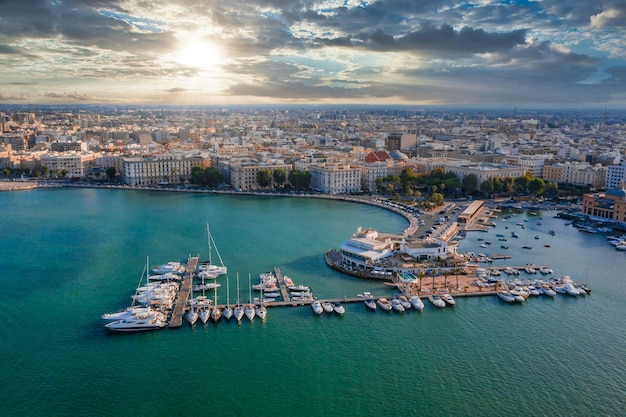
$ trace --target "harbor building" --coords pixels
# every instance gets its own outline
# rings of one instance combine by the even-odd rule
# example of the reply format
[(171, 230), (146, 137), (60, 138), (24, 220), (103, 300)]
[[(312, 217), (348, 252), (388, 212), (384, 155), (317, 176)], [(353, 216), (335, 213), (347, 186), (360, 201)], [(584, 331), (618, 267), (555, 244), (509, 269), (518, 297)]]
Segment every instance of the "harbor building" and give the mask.
[(393, 256), (393, 245), (390, 237), (381, 238), (376, 230), (368, 229), (364, 229), (360, 226), (354, 234), (340, 245), (340, 249), (342, 257), (342, 263), (349, 266), (362, 268), (364, 269), (371, 268), (382, 260), (389, 257)]
[(583, 196), (582, 212), (587, 215), (603, 219), (626, 223), (626, 190), (619, 188), (612, 188), (603, 193), (590, 193)]
[(474, 222), (481, 212), (484, 205), (484, 202), (480, 200), (476, 200), (471, 203), (457, 218), (458, 223), (466, 224)]

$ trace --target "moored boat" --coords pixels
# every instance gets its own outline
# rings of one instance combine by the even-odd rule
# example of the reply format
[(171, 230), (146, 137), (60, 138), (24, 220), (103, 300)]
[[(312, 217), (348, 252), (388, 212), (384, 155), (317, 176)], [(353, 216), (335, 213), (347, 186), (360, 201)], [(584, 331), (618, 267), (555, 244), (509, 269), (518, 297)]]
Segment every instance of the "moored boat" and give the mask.
[(342, 315), (345, 313), (345, 309), (341, 303), (339, 302), (333, 302), (332, 304), (334, 312), (340, 315)]
[(378, 299), (376, 302), (379, 307), (385, 311), (391, 311), (393, 308), (392, 304), (390, 303), (388, 299), (383, 297), (383, 298)]
[(321, 315), (324, 311), (320, 301), (316, 300), (311, 304), (311, 307), (313, 311), (316, 315)]
[(514, 296), (509, 292), (507, 291), (499, 291), (498, 293), (498, 297), (502, 300), (509, 303), (512, 303), (516, 301)]
[(322, 303), (322, 307), (325, 313), (331, 313), (334, 311), (333, 307), (331, 303), (327, 301), (323, 301)]
[(428, 298), (431, 303), (432, 304), (436, 307), (440, 308), (444, 308), (446, 305), (445, 301), (441, 299), (441, 298), (439, 295), (435, 294), (431, 294)]
[(410, 298), (410, 301), (413, 308), (420, 311), (424, 309), (424, 304), (420, 297), (416, 295), (415, 295)]
[(104, 327), (111, 331), (124, 332), (132, 332), (154, 330), (162, 328), (165, 326), (165, 322), (157, 318), (153, 315), (147, 317), (138, 319), (130, 318), (111, 322), (106, 324)]
[(398, 298), (394, 298), (390, 300), (392, 307), (394, 311), (402, 313), (406, 311), (406, 310)]
[(372, 298), (367, 298), (369, 299), (365, 299), (364, 302), (365, 306), (370, 310), (376, 310), (377, 308), (376, 301)]
[(445, 294), (441, 294), (441, 297), (447, 305), (451, 305), (452, 307), (456, 303), (453, 297), (449, 294), (447, 293), (443, 293)]

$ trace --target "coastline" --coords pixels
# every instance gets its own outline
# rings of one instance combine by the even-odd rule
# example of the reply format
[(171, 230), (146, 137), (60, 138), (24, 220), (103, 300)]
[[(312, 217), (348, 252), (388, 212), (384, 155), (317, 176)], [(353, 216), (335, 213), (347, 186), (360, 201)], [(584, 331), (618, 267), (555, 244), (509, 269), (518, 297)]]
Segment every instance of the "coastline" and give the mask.
[(0, 192), (7, 191), (5, 192), (14, 191), (18, 191), (29, 190), (34, 189), (39, 187), (38, 183), (31, 182), (17, 181), (0, 181)]

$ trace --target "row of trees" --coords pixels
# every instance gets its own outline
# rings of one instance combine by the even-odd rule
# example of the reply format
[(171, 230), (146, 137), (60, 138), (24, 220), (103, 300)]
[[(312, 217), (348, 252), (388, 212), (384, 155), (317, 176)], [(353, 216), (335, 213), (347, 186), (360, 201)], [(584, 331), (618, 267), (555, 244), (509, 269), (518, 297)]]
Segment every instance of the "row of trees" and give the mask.
[(224, 182), (224, 177), (217, 169), (213, 167), (209, 167), (204, 169), (198, 166), (193, 166), (191, 172), (191, 177), (190, 181), (192, 184), (203, 185), (211, 187), (216, 187), (220, 184)]
[[(498, 194), (501, 195), (508, 195), (525, 193), (529, 193), (537, 196), (546, 194), (550, 196), (557, 196), (558, 188), (558, 184), (554, 182), (544, 182), (543, 179), (533, 177), (530, 173), (516, 178), (510, 177), (491, 177), (481, 183), (479, 188), (482, 193), (486, 195)], [(462, 181), (463, 189), (467, 194), (473, 194), (478, 190), (477, 183), (477, 179), (474, 174), (470, 174), (463, 177)]]
[(399, 176), (390, 175), (376, 179), (376, 191), (383, 193), (402, 193), (406, 195), (419, 198), (423, 193), (427, 193), (432, 197), (433, 194), (440, 194), (443, 196), (451, 196), (458, 192), (460, 186), (460, 182), (454, 173), (447, 173), (442, 169), (435, 169), (429, 174), (416, 174), (409, 168), (404, 168)]

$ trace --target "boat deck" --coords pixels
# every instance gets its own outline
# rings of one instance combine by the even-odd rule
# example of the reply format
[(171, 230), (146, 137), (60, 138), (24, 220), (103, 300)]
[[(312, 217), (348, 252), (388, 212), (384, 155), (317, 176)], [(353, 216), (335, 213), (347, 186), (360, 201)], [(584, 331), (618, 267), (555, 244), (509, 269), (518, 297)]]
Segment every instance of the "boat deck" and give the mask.
[(182, 325), (186, 307), (187, 300), (191, 291), (193, 279), (193, 275), (197, 268), (199, 257), (189, 257), (188, 260), (186, 270), (183, 277), (177, 299), (172, 314), (168, 323), (168, 328), (180, 328)]

